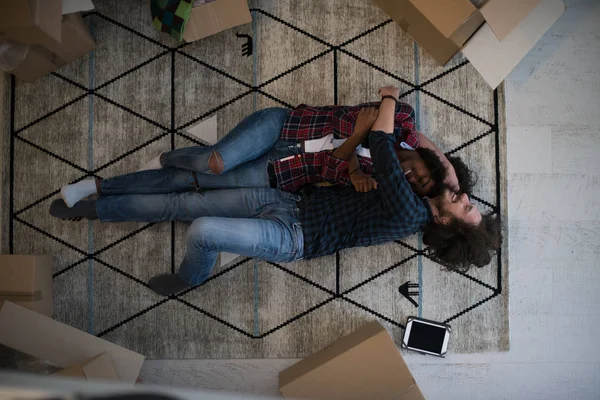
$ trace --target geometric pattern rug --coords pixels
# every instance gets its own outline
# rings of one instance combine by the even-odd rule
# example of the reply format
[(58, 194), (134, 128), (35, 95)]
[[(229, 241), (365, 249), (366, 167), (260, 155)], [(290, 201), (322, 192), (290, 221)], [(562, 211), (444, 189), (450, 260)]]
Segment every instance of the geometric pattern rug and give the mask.
[(211, 139), (194, 135), (189, 128), (216, 116), (218, 139), (253, 111), (270, 106), (353, 104), (376, 100), (378, 88), (392, 83), (400, 87), (403, 101), (412, 104), (417, 112), (417, 127), (449, 154), (459, 155), (479, 176), (473, 198), (484, 211), (493, 211), (507, 221), (506, 196), (504, 105), (503, 89), (492, 90), (460, 53), (446, 67), (441, 67), (378, 8), (364, 0), (250, 0), (253, 22), (189, 44), (181, 44), (153, 29), (147, 2), (97, 1), (96, 10), (84, 17), (97, 43), (96, 51), (31, 84), (12, 79), (6, 94), (3, 185), (3, 252), (52, 255), (54, 262), (54, 318), (153, 358), (281, 358), (306, 356), (373, 319), (383, 322), (399, 344), (405, 320), (410, 314), (449, 323), (453, 328), (449, 352), (466, 353), (508, 350), (508, 286), (507, 242), (490, 265), (464, 273), (448, 272), (426, 257), (420, 235), (379, 246), (346, 250), (315, 260), (278, 264), (223, 254), (211, 278), (203, 286), (171, 298), (158, 297), (145, 284), (155, 274), (175, 271), (184, 254), (185, 223), (142, 224), (134, 223), (65, 222), (49, 217), (48, 206), (64, 183), (131, 172), (163, 150), (207, 143)]

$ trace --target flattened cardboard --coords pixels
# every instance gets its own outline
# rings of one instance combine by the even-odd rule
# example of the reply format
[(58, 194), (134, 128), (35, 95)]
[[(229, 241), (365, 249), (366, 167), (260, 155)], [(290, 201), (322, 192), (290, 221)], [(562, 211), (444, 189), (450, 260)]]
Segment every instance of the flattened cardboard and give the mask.
[(141, 355), (42, 315), (10, 302), (5, 302), (0, 311), (0, 344), (10, 347), (29, 355), (52, 363), (60, 367), (65, 368), (82, 362), (105, 352), (109, 354), (120, 381), (135, 383), (141, 369), (145, 357)]
[(488, 23), (484, 24), (463, 48), (462, 52), (492, 88), (496, 88), (520, 61), (534, 46), (537, 42), (554, 23), (564, 11), (565, 7), (561, 0), (542, 0), (523, 21), (516, 26), (503, 40), (499, 42)]
[(217, 0), (193, 8), (186, 24), (183, 36), (184, 40), (188, 42), (194, 41), (217, 33), (224, 30), (251, 22), (252, 18), (247, 4), (247, 0)]
[(0, 308), (4, 301), (11, 301), (47, 316), (51, 317), (53, 311), (52, 260), (51, 256), (18, 255), (0, 255)]
[(39, 44), (43, 41), (52, 41), (57, 44), (61, 42), (62, 36), (61, 32), (62, 4), (61, 0), (0, 0), (0, 33), (3, 33), (15, 42), (26, 44)]
[(539, 4), (540, 0), (489, 0), (481, 9), (481, 14), (485, 17), (485, 21), (488, 23), (498, 39), (502, 40)]
[(419, 400), (423, 397), (413, 377), (401, 356), (398, 349), (384, 327), (375, 321), (340, 339), (324, 349), (308, 357), (280, 373), (279, 378), (280, 392), (287, 398), (320, 399), (394, 399)]
[(53, 374), (58, 376), (67, 377), (84, 378), (90, 380), (94, 379), (105, 380), (119, 380), (113, 364), (108, 353), (103, 353), (82, 363), (74, 365), (59, 371)]

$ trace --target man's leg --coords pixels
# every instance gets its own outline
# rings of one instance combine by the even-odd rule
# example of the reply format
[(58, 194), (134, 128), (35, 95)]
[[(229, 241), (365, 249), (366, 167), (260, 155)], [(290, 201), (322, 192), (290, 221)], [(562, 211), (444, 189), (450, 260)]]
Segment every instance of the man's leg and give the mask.
[(256, 112), (246, 118), (224, 137), (214, 145), (205, 147), (199, 146), (177, 149), (161, 154), (160, 161), (161, 167), (175, 167), (203, 173), (214, 173), (219, 174), (227, 172), (248, 161), (256, 158), (270, 150), (280, 137), (282, 129), (290, 110), (282, 108), (268, 108)]
[(177, 275), (166, 274), (157, 276), (151, 279), (149, 283), (150, 287), (159, 294), (167, 296), (181, 291), (189, 287), (203, 283), (210, 276), (220, 252), (228, 252), (275, 262), (288, 262), (302, 258), (303, 252), (303, 237), (298, 218), (294, 210), (295, 205), (290, 204), (287, 211), (280, 211), (273, 214), (268, 218), (237, 218), (203, 217), (198, 219), (189, 227), (186, 242), (186, 254)]
[(102, 196), (96, 201), (81, 201), (73, 208), (69, 208), (60, 200), (53, 202), (50, 211), (53, 216), (64, 219), (77, 217), (90, 218), (91, 214), (104, 222), (119, 222), (128, 221), (151, 222), (171, 221), (175, 220), (191, 222), (200, 217), (254, 218), (276, 210), (281, 203), (294, 203), (299, 197), (279, 190), (267, 188), (244, 188), (238, 189), (211, 190), (200, 193), (194, 192), (148, 195), (126, 195)]

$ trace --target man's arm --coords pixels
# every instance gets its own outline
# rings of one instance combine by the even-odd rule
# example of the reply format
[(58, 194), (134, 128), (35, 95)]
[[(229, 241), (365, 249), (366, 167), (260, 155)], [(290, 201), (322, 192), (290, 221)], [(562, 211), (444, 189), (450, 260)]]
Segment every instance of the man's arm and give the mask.
[[(394, 125), (395, 101), (389, 98), (384, 98), (381, 103), (378, 118), (373, 125), (373, 130), (368, 136), (374, 170), (377, 175), (378, 186), (387, 216), (396, 220), (412, 220), (418, 217), (422, 217), (422, 213), (426, 212), (418, 196), (412, 192), (411, 186), (405, 177), (400, 165), (393, 146), (394, 136), (393, 137)], [(399, 89), (391, 87), (380, 88), (381, 97), (390, 96), (397, 98)]]
[(459, 190), (459, 185), (458, 180), (454, 168), (445, 155), (442, 151), (421, 132), (415, 131), (416, 134), (419, 141), (419, 147), (426, 148), (432, 150), (440, 159), (447, 172), (447, 176), (444, 182), (453, 190)]
[(360, 109), (352, 135), (341, 145), (333, 151), (332, 156), (342, 160), (349, 160), (358, 146), (367, 136), (374, 122), (378, 116), (378, 110), (373, 107)]

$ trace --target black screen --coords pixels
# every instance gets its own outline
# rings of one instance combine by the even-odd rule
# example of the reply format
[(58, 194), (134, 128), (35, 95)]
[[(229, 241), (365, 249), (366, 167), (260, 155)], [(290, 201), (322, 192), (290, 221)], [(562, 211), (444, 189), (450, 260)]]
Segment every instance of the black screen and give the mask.
[(422, 323), (418, 321), (413, 320), (409, 338), (408, 339), (408, 346), (410, 347), (427, 351), (434, 353), (440, 354), (442, 349), (446, 330), (445, 328)]

